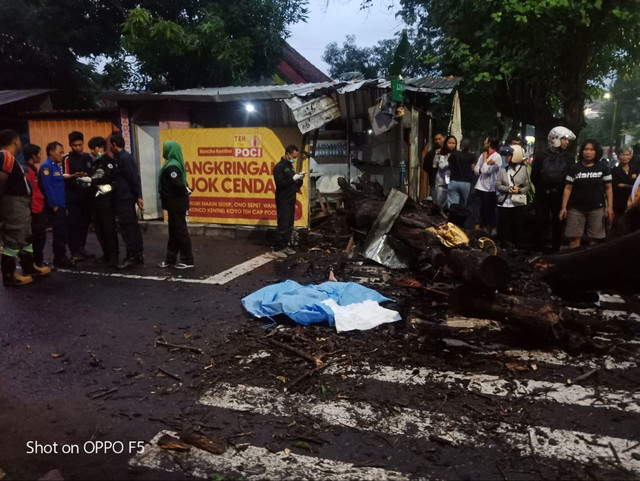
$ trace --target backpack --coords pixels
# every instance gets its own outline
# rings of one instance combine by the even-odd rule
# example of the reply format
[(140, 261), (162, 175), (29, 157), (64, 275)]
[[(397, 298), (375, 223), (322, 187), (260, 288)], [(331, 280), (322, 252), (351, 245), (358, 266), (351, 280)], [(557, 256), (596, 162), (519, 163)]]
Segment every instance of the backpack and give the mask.
[(543, 160), (541, 171), (541, 175), (542, 179), (545, 184), (551, 184), (555, 185), (562, 184), (565, 182), (568, 171), (568, 164), (565, 160), (563, 155), (553, 153), (549, 153)]

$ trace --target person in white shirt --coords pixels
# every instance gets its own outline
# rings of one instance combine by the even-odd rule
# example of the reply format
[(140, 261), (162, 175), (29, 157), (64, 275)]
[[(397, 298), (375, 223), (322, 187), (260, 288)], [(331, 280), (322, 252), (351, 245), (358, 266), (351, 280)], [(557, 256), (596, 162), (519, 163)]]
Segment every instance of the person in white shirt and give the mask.
[(474, 171), (478, 177), (475, 187), (475, 196), (478, 207), (479, 219), (475, 226), (476, 230), (482, 228), (491, 234), (496, 225), (496, 180), (497, 174), (502, 164), (502, 159), (500, 155), (497, 151), (500, 143), (499, 139), (493, 137), (484, 139), (484, 150), (475, 166)]

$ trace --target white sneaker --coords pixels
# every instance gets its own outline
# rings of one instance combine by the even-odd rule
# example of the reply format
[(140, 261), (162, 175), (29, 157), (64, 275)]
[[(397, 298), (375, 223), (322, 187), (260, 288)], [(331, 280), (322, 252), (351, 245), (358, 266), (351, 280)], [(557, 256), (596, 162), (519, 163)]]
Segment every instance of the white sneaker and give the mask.
[(194, 264), (188, 264), (180, 262), (174, 265), (174, 268), (179, 269), (185, 269), (194, 268)]
[(286, 250), (278, 250), (280, 251), (273, 250), (272, 253), (275, 257), (281, 258), (285, 258), (288, 257), (286, 252), (284, 251)]

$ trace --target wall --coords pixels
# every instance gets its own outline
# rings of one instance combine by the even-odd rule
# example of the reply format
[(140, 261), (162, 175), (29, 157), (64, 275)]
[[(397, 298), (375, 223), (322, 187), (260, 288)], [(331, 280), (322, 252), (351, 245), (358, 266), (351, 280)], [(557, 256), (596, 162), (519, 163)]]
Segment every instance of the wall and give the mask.
[(42, 158), (46, 157), (45, 149), (47, 144), (53, 141), (57, 141), (63, 144), (65, 151), (69, 150), (68, 141), (68, 134), (73, 131), (79, 131), (84, 134), (85, 142), (85, 151), (88, 151), (86, 144), (91, 137), (98, 136), (107, 137), (113, 132), (114, 128), (113, 124), (108, 121), (87, 120), (79, 119), (71, 119), (69, 120), (29, 120), (29, 128), (30, 142), (40, 146), (43, 151)]

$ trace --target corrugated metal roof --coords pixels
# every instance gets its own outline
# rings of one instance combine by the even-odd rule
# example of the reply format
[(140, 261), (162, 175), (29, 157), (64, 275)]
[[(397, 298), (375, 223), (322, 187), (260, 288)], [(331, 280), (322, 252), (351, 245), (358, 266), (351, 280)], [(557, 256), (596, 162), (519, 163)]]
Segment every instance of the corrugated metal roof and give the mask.
[(0, 105), (8, 104), (43, 94), (53, 91), (52, 89), (24, 89), (22, 90), (0, 90)]
[[(317, 96), (335, 92), (339, 94), (356, 91), (364, 87), (371, 88), (387, 89), (391, 87), (391, 82), (384, 79), (371, 79), (367, 80), (339, 81), (299, 84), (251, 86), (235, 86), (211, 88), (201, 88), (180, 90), (157, 93), (108, 93), (106, 97), (122, 100), (144, 100), (165, 99), (219, 102), (260, 100), (280, 100), (299, 97)], [(462, 79), (450, 77), (440, 78), (425, 77), (427, 78), (411, 79), (405, 81), (409, 90), (427, 93), (450, 93)]]

